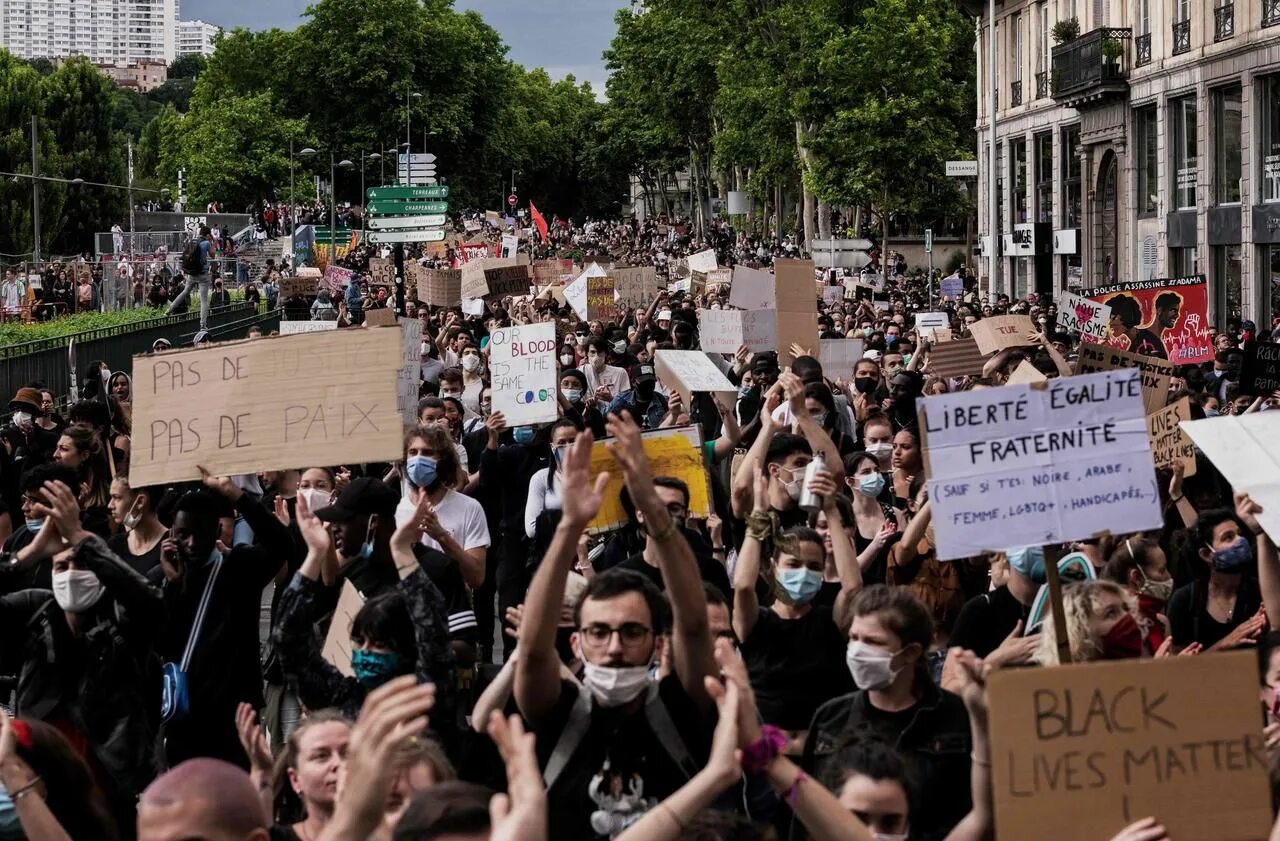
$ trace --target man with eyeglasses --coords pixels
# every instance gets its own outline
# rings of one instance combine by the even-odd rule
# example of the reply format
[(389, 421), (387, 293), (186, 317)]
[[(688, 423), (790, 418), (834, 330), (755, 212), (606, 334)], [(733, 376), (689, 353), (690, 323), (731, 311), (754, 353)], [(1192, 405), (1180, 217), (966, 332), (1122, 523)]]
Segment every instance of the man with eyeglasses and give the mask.
[[(515, 695), (520, 711), (536, 734), (539, 758), (549, 796), (549, 838), (612, 838), (643, 816), (646, 809), (672, 793), (702, 767), (708, 757), (711, 704), (703, 679), (716, 673), (706, 601), (690, 548), (653, 480), (636, 424), (612, 415), (607, 430), (616, 441), (611, 450), (643, 521), (669, 589), (671, 619), (667, 622), (668, 602), (644, 575), (612, 570), (591, 579), (575, 612), (571, 644), (584, 665), (583, 686), (562, 679), (555, 644), (561, 603), (568, 575), (576, 560), (577, 541), (601, 504), (606, 477), (590, 482), (591, 432), (580, 434), (562, 463), (562, 518), (529, 589), (520, 634), (520, 655), (515, 672)], [(652, 673), (669, 636), (673, 638), (672, 674), (655, 683)], [(616, 798), (610, 792), (638, 795)]]
[[(687, 530), (686, 525), (690, 495), (687, 484), (678, 478), (661, 476), (653, 479), (654, 489), (670, 516), (677, 524), (694, 551), (700, 579), (726, 595), (731, 592), (727, 573), (724, 566), (714, 560), (709, 546), (694, 532)], [(620, 570), (628, 570), (646, 576), (659, 590), (666, 591), (663, 575), (659, 563), (659, 553), (663, 550), (645, 528), (645, 519), (642, 511), (637, 510), (636, 517), (644, 543), (643, 550), (626, 558), (615, 567)], [(697, 551), (703, 548), (707, 551)]]

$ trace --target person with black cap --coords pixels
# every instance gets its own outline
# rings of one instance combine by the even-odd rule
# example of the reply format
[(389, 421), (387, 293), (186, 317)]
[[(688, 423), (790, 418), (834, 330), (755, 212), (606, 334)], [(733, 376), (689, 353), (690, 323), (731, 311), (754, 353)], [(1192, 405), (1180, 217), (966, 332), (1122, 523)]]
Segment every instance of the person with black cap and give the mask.
[(666, 397), (656, 392), (657, 379), (655, 366), (646, 362), (633, 367), (631, 374), (633, 388), (620, 394), (609, 404), (606, 414), (614, 414), (626, 410), (643, 429), (654, 429), (658, 428), (667, 412), (668, 402)]

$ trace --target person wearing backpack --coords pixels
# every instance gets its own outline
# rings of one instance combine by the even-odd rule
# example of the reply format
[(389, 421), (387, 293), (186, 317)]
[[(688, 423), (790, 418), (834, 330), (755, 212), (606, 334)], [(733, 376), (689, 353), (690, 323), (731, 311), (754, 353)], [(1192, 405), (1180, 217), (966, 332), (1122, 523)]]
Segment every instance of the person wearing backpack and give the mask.
[(183, 308), (193, 288), (198, 287), (201, 301), (200, 316), (200, 328), (207, 329), (211, 283), (209, 254), (213, 244), (210, 227), (201, 226), (198, 237), (190, 241), (184, 249), (181, 261), (181, 268), (186, 277), (185, 284), (181, 292), (169, 305), (165, 315), (171, 315)]

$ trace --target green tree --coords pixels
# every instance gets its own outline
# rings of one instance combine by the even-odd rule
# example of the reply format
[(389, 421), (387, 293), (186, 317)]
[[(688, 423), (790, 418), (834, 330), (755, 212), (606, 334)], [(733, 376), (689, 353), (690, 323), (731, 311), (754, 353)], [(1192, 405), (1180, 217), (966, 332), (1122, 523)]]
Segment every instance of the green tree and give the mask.
[[(35, 69), (6, 51), (0, 49), (0, 171), (31, 174), (31, 118), (42, 114), (42, 77)], [(29, 178), (5, 178), (0, 178), (0, 257), (6, 259), (30, 254), (33, 242), (32, 182)], [(42, 253), (47, 253), (47, 248), (60, 232), (62, 204), (66, 189), (50, 182), (42, 185), (41, 227)], [(47, 123), (40, 123), (38, 142), (41, 174), (59, 175), (55, 136)]]
[(194, 79), (207, 69), (208, 59), (202, 54), (194, 53), (176, 57), (167, 70), (169, 80), (180, 79)]

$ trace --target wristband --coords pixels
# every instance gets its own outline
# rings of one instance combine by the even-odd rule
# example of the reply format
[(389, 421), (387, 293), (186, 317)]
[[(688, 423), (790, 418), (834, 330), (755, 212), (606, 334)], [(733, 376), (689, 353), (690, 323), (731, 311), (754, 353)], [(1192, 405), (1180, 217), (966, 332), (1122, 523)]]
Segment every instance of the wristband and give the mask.
[(798, 798), (799, 788), (802, 783), (809, 779), (807, 774), (800, 770), (797, 776), (785, 794), (784, 799), (788, 806), (794, 807), (796, 799)]
[(761, 736), (743, 749), (742, 768), (748, 773), (759, 773), (766, 769), (771, 762), (786, 748), (788, 741), (786, 734), (777, 727), (765, 724), (761, 729)]
[(674, 535), (678, 531), (678, 526), (674, 518), (670, 518), (667, 527), (660, 532), (656, 534), (649, 530), (647, 521), (646, 524), (646, 532), (650, 538), (658, 542), (664, 541)]

